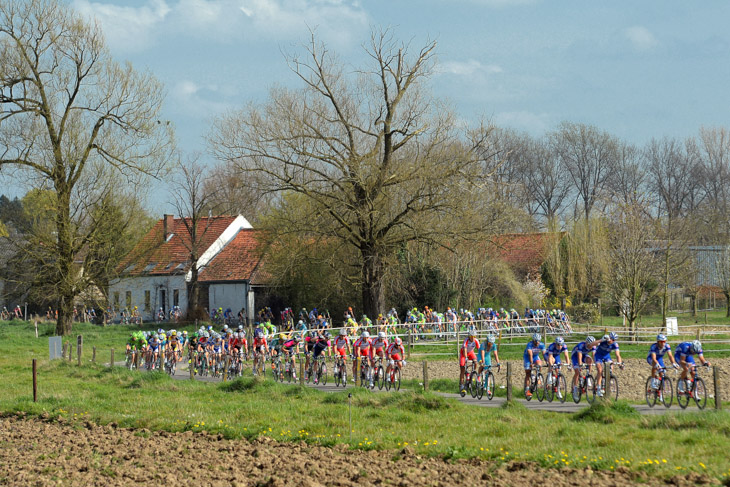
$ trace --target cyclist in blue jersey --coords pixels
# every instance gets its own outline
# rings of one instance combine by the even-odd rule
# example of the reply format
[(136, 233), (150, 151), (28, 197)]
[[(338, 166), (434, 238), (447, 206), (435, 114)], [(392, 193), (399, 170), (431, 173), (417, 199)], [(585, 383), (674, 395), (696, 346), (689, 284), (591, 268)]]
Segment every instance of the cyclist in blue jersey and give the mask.
[(573, 384), (573, 395), (577, 397), (578, 391), (578, 385), (581, 365), (585, 364), (589, 366), (593, 363), (593, 355), (596, 349), (593, 344), (597, 342), (593, 336), (588, 336), (585, 341), (580, 342), (571, 350), (571, 363), (574, 371)]
[(523, 356), (523, 360), (525, 372), (525, 393), (527, 397), (531, 397), (530, 384), (530, 376), (533, 365), (541, 366), (541, 357), (545, 351), (545, 345), (541, 341), (541, 335), (538, 333), (534, 333), (530, 342), (527, 343)]
[(678, 392), (684, 392), (684, 386), (690, 367), (694, 366), (695, 364), (694, 356), (696, 355), (702, 365), (710, 366), (709, 362), (704, 359), (703, 352), (701, 343), (698, 339), (692, 342), (683, 342), (678, 345), (675, 351), (674, 356), (675, 361), (679, 364), (682, 369), (681, 375), (678, 384)]
[(591, 344), (597, 347), (594, 356), (597, 371), (596, 376), (596, 396), (601, 397), (605, 394), (602, 387), (603, 371), (603, 364), (609, 364), (612, 362), (611, 355), (611, 351), (615, 352), (619, 365), (623, 366), (619, 349), (619, 346), (617, 342), (618, 334), (612, 331), (610, 334), (604, 335), (602, 339), (596, 343)]
[(653, 389), (658, 389), (659, 385), (659, 378), (657, 374), (657, 368), (665, 368), (663, 357), (666, 353), (672, 364), (672, 366), (676, 369), (680, 368), (678, 364), (672, 356), (671, 348), (667, 343), (667, 337), (663, 334), (659, 334), (657, 337), (657, 342), (651, 345), (647, 358), (647, 363), (652, 366), (652, 383), (651, 385)]
[(549, 367), (555, 364), (561, 364), (561, 359), (560, 357), (563, 353), (567, 361), (565, 362), (570, 362), (570, 357), (568, 353), (568, 349), (563, 338), (558, 336), (553, 343), (548, 346), (543, 355)]

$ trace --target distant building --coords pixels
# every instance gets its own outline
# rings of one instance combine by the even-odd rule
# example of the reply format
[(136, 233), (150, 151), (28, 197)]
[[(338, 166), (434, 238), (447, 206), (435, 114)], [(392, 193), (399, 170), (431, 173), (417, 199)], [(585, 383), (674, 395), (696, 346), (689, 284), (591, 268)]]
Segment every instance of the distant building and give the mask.
[[(191, 236), (186, 224), (190, 225), (190, 219), (175, 218), (171, 215), (164, 215), (123, 261), (119, 269), (120, 277), (110, 282), (109, 297), (110, 305), (116, 310), (137, 308), (144, 320), (153, 320), (161, 307), (168, 317), (170, 309), (178, 305), (183, 315), (187, 313), (189, 286), (192, 276), (190, 256)], [(260, 246), (261, 232), (254, 229), (242, 215), (202, 218), (198, 224), (196, 241), (198, 249), (198, 281), (200, 288), (200, 306), (210, 310), (218, 308), (229, 308), (236, 314), (243, 309), (244, 316), (253, 319), (256, 288), (264, 284), (256, 281), (262, 261)]]

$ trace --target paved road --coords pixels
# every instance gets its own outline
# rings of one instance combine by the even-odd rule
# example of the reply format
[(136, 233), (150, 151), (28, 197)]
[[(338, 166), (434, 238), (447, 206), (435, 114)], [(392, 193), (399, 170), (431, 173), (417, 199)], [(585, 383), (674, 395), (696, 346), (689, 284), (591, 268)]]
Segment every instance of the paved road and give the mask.
[[(569, 396), (564, 404), (557, 401), (550, 402), (546, 401), (540, 402), (535, 399), (528, 401), (524, 399), (516, 398), (515, 400), (526, 407), (527, 409), (565, 413), (574, 413), (586, 408), (588, 404), (584, 400), (576, 405)], [(463, 403), (475, 406), (498, 408), (502, 406), (507, 400), (502, 397), (495, 397), (490, 401), (485, 397), (481, 400), (472, 397), (467, 394), (464, 398), (455, 393), (436, 392), (439, 396), (457, 400)], [(632, 405), (641, 415), (657, 415), (669, 412), (681, 412), (698, 411), (696, 407), (692, 401), (687, 409), (681, 409), (678, 405), (675, 398), (671, 408), (666, 408), (658, 403), (653, 409), (644, 404), (636, 404)], [(332, 392), (343, 391), (355, 386), (350, 381), (347, 388), (336, 387), (333, 379), (330, 375), (327, 385), (305, 384), (309, 387), (326, 392)], [(173, 378), (177, 380), (190, 380), (189, 371), (187, 364), (181, 364)], [(196, 376), (195, 379), (204, 382), (220, 382), (221, 378), (201, 377)], [(115, 365), (124, 366), (125, 362), (115, 362)], [(386, 392), (385, 390), (380, 391), (375, 387), (374, 392)], [(267, 378), (271, 379), (271, 375), (267, 374)]]

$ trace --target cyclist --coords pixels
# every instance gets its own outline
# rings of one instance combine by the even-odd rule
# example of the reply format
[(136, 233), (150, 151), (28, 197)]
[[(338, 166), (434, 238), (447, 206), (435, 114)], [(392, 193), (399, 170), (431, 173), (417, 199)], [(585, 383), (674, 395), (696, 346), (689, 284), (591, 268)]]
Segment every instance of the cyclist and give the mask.
[[(316, 363), (319, 356), (326, 350), (327, 350), (329, 354), (330, 340), (330, 335), (328, 331), (323, 331), (318, 334), (312, 350), (313, 361)], [(314, 382), (315, 386), (318, 382), (318, 378), (315, 378)]]
[(296, 368), (296, 356), (301, 338), (299, 335), (295, 335), (294, 337), (285, 339), (282, 344), (281, 352), (282, 351), (285, 363), (287, 363), (291, 358), (291, 371), (293, 379), (297, 381)]
[[(568, 353), (568, 349), (563, 338), (558, 336), (553, 343), (548, 346), (543, 355), (549, 367), (551, 367), (556, 364), (561, 365), (561, 355), (565, 355), (566, 363), (570, 362), (570, 357)], [(549, 372), (547, 380), (547, 385), (552, 387), (553, 374)], [(562, 399), (562, 394), (558, 387), (557, 392), (558, 399)]]
[(367, 330), (363, 330), (360, 337), (353, 343), (353, 349), (354, 353), (353, 360), (353, 374), (352, 381), (354, 382), (356, 377), (357, 371), (357, 357), (364, 357), (360, 360), (369, 359), (372, 343), (369, 332)]
[(350, 347), (349, 338), (346, 330), (343, 326), (339, 331), (338, 337), (334, 341), (332, 345), (333, 350), (333, 354), (336, 358), (341, 356), (344, 366), (346, 366), (346, 361), (347, 357), (350, 353)]
[(610, 352), (615, 351), (616, 357), (620, 366), (623, 366), (619, 349), (619, 346), (617, 342), (618, 334), (614, 332), (608, 334), (603, 336), (601, 340), (592, 344), (593, 345), (597, 346), (594, 356), (597, 371), (596, 384), (596, 396), (601, 397), (605, 394), (602, 387), (603, 371), (603, 364), (610, 364), (612, 361)]
[(391, 380), (390, 373), (391, 369), (397, 364), (400, 369), (405, 365), (405, 361), (402, 360), (405, 354), (404, 348), (402, 344), (402, 340), (400, 337), (396, 337), (392, 343), (386, 347), (386, 352), (388, 359), (388, 365), (385, 374), (386, 380)]
[(376, 357), (386, 358), (384, 351), (389, 345), (384, 331), (380, 331), (377, 336), (373, 341), (372, 339), (372, 345), (370, 349), (370, 358), (371, 364), (374, 368), (375, 364)]
[(687, 378), (690, 367), (696, 366), (694, 358), (696, 354), (702, 365), (710, 366), (709, 362), (704, 359), (703, 352), (701, 343), (698, 339), (691, 342), (683, 342), (678, 345), (675, 351), (674, 356), (675, 361), (681, 366), (682, 370), (678, 384), (678, 392), (684, 392), (685, 388), (685, 381)]
[(671, 348), (667, 343), (667, 337), (663, 334), (659, 334), (657, 337), (657, 342), (651, 345), (647, 358), (647, 363), (652, 366), (652, 382), (651, 387), (655, 390), (659, 388), (659, 378), (657, 372), (657, 368), (665, 368), (663, 358), (666, 353), (672, 364), (675, 369), (679, 369), (679, 365), (675, 360), (671, 352)]
[(156, 364), (158, 359), (159, 350), (161, 345), (162, 340), (161, 335), (153, 334), (150, 338), (148, 342), (148, 353), (152, 361), (152, 368), (154, 368), (154, 364)]
[[(256, 372), (258, 364), (258, 360), (263, 360), (265, 353), (269, 353), (269, 349), (267, 341), (264, 335), (260, 332), (255, 332), (253, 344), (254, 359), (253, 368)], [(260, 358), (257, 357), (257, 351), (259, 355), (260, 353)]]
[[(480, 365), (478, 373), (480, 377), (485, 368), (491, 366), (491, 356), (494, 352), (496, 363), (499, 367), (499, 361), (498, 349), (495, 336), (490, 334), (481, 344), (477, 355)], [(487, 393), (488, 395), (492, 392), (487, 388)]]
[(541, 341), (541, 335), (538, 333), (534, 333), (531, 338), (531, 341), (527, 343), (526, 347), (523, 354), (523, 361), (525, 372), (525, 393), (527, 397), (531, 397), (530, 385), (531, 371), (534, 365), (540, 366), (542, 365), (540, 357), (545, 353), (545, 345)]
[(470, 360), (475, 363), (477, 362), (477, 358), (475, 352), (480, 346), (479, 342), (476, 338), (476, 330), (470, 330), (467, 338), (462, 345), (460, 349), (460, 358), (459, 356), (460, 372), (459, 389), (460, 393), (465, 393), (464, 382), (466, 365), (466, 361)]
[(168, 348), (172, 357), (174, 357), (176, 362), (180, 362), (180, 351), (182, 346), (177, 335), (177, 331), (173, 330), (170, 337), (168, 344)]
[(573, 393), (574, 397), (577, 397), (578, 393), (580, 370), (582, 365), (585, 364), (590, 367), (593, 362), (593, 355), (597, 347), (591, 345), (596, 342), (595, 338), (592, 336), (587, 336), (586, 340), (580, 342), (574, 346), (571, 352), (571, 363), (574, 371), (573, 382)]

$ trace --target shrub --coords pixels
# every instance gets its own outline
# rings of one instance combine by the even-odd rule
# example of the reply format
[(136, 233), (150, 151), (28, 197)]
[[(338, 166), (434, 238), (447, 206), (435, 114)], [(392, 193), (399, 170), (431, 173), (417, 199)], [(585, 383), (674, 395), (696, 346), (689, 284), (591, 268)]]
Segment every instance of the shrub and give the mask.
[(566, 312), (570, 317), (572, 321), (576, 323), (595, 324), (600, 321), (600, 314), (598, 305), (590, 303), (584, 303), (579, 305), (573, 306), (567, 309)]

